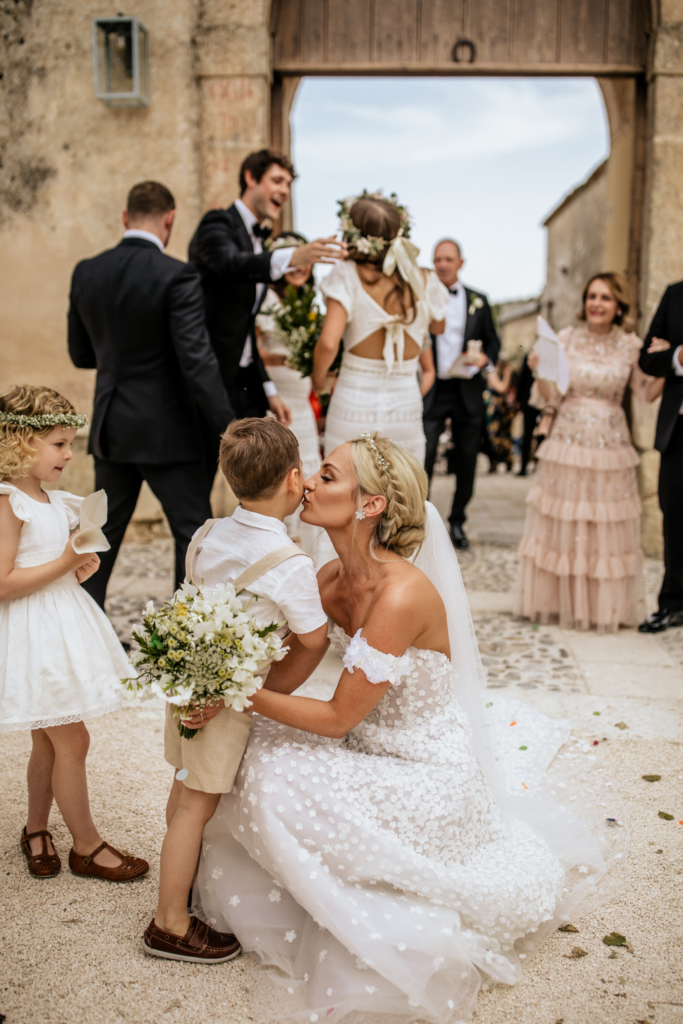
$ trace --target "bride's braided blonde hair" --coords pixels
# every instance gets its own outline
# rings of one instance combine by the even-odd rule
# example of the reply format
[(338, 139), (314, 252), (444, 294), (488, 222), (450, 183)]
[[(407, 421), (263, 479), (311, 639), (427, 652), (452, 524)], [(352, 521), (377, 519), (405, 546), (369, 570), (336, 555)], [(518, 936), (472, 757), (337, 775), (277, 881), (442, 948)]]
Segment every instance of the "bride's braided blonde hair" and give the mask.
[(401, 446), (375, 432), (371, 435), (366, 433), (350, 442), (355, 470), (360, 494), (380, 495), (386, 498), (387, 504), (383, 514), (378, 518), (371, 544), (371, 550), (379, 545), (394, 551), (404, 558), (409, 558), (423, 543), (425, 534), (426, 502), (428, 486), (427, 476), (422, 466), (413, 455)]

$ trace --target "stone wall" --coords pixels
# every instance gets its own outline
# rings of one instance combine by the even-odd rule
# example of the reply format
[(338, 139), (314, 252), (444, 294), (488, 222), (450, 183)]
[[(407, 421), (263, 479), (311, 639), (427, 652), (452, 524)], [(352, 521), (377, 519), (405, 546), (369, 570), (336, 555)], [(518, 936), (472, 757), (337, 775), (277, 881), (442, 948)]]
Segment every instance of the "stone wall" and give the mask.
[(605, 247), (604, 231), (599, 229), (605, 220), (606, 202), (607, 160), (600, 165), (551, 212), (544, 222), (547, 232), (547, 275), (542, 297), (542, 313), (554, 329), (559, 330), (575, 324), (582, 291), (588, 277), (592, 274), (609, 268), (603, 266)]
[[(121, 214), (129, 187), (151, 177), (165, 183), (175, 195), (179, 210), (169, 253), (183, 259), (201, 211), (200, 92), (194, 72), (194, 36), (199, 0), (138, 0), (134, 12), (150, 32), (151, 102), (149, 108), (113, 109), (94, 98), (91, 18), (111, 12), (91, 0), (22, 0), (2, 6), (4, 52), (2, 85), (6, 98), (0, 125), (0, 325), (0, 389), (17, 382), (47, 384), (66, 394), (81, 411), (90, 412), (94, 373), (73, 368), (66, 350), (66, 320), (70, 276), (76, 261), (116, 244), (122, 235)], [(84, 488), (88, 478), (82, 466), (74, 476)]]

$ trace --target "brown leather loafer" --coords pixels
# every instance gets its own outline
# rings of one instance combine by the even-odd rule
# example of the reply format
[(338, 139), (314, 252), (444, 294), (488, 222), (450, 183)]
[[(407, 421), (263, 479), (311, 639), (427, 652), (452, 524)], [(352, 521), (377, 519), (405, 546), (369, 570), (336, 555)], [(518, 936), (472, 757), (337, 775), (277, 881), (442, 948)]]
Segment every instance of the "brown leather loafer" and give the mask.
[(143, 948), (146, 954), (174, 960), (202, 963), (222, 963), (237, 957), (241, 951), (240, 943), (233, 934), (219, 932), (192, 915), (189, 928), (183, 937), (161, 930), (152, 919), (143, 936)]
[[(77, 854), (72, 848), (69, 855), (69, 866), (73, 874), (80, 876), (99, 878), (115, 882), (128, 882), (145, 875), (149, 869), (149, 865), (146, 860), (121, 853), (109, 844), (103, 841), (91, 854), (84, 856)], [(121, 862), (117, 867), (112, 868), (95, 863), (94, 858), (105, 848), (109, 849), (113, 854), (120, 858)]]
[[(52, 842), (52, 836), (50, 832), (43, 830), (27, 835), (25, 826), (20, 841), (22, 850), (26, 858), (30, 873), (37, 878), (49, 878), (57, 876), (61, 869), (61, 860), (56, 851), (52, 854), (48, 853), (47, 838)], [(31, 851), (30, 840), (37, 837), (42, 837), (42, 848), (40, 853), (34, 855)]]

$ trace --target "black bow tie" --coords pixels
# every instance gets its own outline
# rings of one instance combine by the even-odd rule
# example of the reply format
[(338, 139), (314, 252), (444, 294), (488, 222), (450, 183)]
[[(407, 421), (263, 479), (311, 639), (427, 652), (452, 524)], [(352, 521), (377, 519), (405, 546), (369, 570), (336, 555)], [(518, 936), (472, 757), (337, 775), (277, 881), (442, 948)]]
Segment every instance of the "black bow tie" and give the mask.
[(455, 287), (449, 289), (450, 294), (455, 295), (457, 295), (459, 290), (457, 286), (453, 286)]
[(272, 232), (272, 227), (268, 226), (262, 226), (257, 223), (255, 223), (252, 228), (252, 232), (255, 237), (260, 239), (265, 240), (269, 238)]

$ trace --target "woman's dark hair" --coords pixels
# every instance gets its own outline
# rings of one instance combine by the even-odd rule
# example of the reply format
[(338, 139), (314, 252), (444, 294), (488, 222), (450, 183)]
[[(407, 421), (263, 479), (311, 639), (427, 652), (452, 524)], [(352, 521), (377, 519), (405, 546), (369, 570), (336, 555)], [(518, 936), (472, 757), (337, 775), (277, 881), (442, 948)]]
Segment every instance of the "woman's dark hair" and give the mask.
[[(355, 227), (360, 231), (362, 236), (385, 239), (386, 244), (381, 252), (375, 256), (360, 252), (355, 245), (350, 244), (348, 258), (359, 264), (373, 266), (381, 270), (387, 246), (398, 234), (401, 227), (401, 220), (399, 212), (393, 204), (385, 200), (377, 198), (361, 198), (354, 203), (349, 212), (350, 217)], [(395, 288), (385, 298), (384, 307), (389, 312), (388, 303), (392, 296), (396, 297), (400, 306), (403, 321), (408, 323), (408, 312), (413, 311), (412, 321), (416, 314), (416, 301), (412, 289), (396, 270), (391, 276)], [(406, 291), (410, 297), (410, 303), (406, 303)]]
[[(282, 299), (283, 298), (287, 288), (291, 286), (286, 280), (286, 275), (283, 275), (280, 279), (270, 285), (271, 289)], [(282, 238), (293, 238), (304, 244), (308, 242), (307, 238), (298, 232), (292, 231), (283, 231), (278, 234), (274, 240), (275, 241)], [(297, 289), (300, 295), (304, 285), (310, 285), (315, 287), (314, 267), (312, 265), (310, 272), (306, 280)]]
[(613, 322), (617, 327), (622, 327), (627, 319), (631, 303), (630, 292), (627, 284), (623, 276), (616, 272), (606, 272), (592, 275), (585, 286), (582, 295), (582, 306), (578, 316), (579, 321), (587, 321), (585, 308), (588, 292), (592, 283), (597, 280), (602, 280), (607, 284), (618, 307)]
[(274, 164), (281, 167), (290, 173), (293, 179), (297, 177), (292, 162), (284, 153), (273, 149), (262, 149), (247, 156), (240, 167), (239, 178), (240, 194), (243, 195), (247, 188), (245, 173), (248, 170), (258, 184), (268, 168)]

